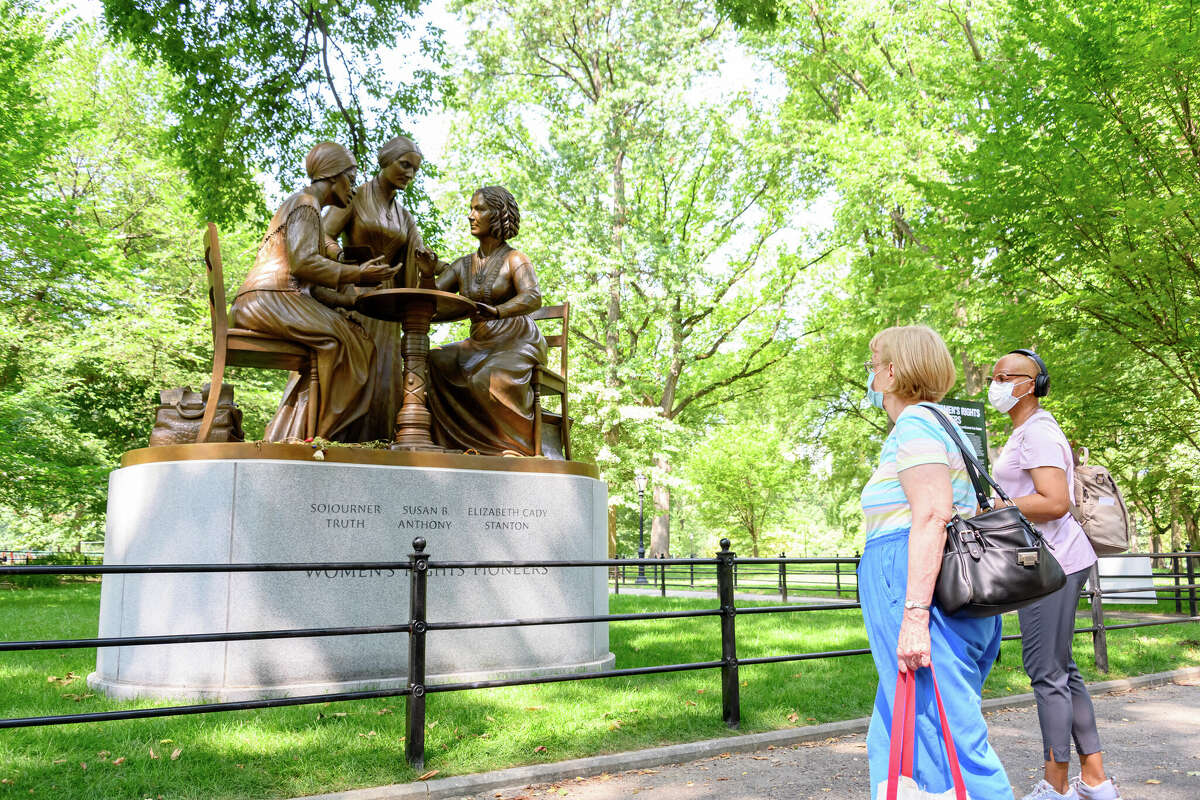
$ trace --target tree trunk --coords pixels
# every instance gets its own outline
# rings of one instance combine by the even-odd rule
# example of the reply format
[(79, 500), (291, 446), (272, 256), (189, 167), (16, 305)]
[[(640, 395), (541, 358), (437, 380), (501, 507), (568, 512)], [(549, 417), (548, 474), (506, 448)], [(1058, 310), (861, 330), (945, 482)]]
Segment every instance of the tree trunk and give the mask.
[[(653, 488), (653, 504), (655, 515), (652, 522), (650, 551), (652, 555), (670, 557), (670, 488), (664, 483), (656, 483)], [(667, 475), (670, 471), (670, 464), (666, 454), (658, 455), (656, 466), (660, 475)]]
[[(614, 153), (612, 172), (613, 210), (610, 220), (610, 229), (613, 251), (615, 256), (613, 268), (606, 275), (608, 282), (608, 301), (604, 321), (605, 355), (606, 362), (605, 379), (608, 388), (618, 390), (622, 387), (618, 369), (622, 359), (620, 347), (621, 302), (622, 298), (624, 231), (627, 221), (627, 212), (623, 171), (624, 151)], [(617, 447), (620, 437), (620, 420), (603, 429), (604, 442), (611, 448)]]
[(619, 388), (620, 384), (618, 369), (621, 361), (620, 339), (621, 308), (623, 272), (624, 229), (627, 223), (627, 209), (623, 168), (625, 154), (622, 149), (613, 154), (612, 175), (613, 209), (610, 221), (610, 228), (614, 259), (614, 266), (608, 274), (608, 298), (606, 335), (607, 383), (610, 388)]
[(960, 358), (964, 376), (964, 394), (968, 397), (974, 397), (984, 390), (984, 379), (988, 372), (988, 365), (975, 363), (964, 350)]
[[(678, 323), (679, 307), (677, 298), (672, 321), (672, 353), (659, 410), (660, 417), (670, 421), (674, 415), (674, 404), (675, 394), (683, 364), (680, 356), (683, 339), (682, 330)], [(668, 486), (655, 484), (653, 495), (655, 514), (652, 529), (652, 550), (655, 555), (670, 556), (670, 490)], [(669, 475), (671, 467), (667, 454), (659, 454), (656, 459), (656, 466), (660, 475)]]
[[(1132, 506), (1136, 509), (1139, 519), (1145, 520), (1146, 526), (1150, 540), (1150, 551), (1154, 553), (1162, 552), (1162, 535), (1165, 529), (1160, 526), (1157, 519), (1148, 503), (1137, 499), (1131, 499)], [(1152, 565), (1153, 568), (1163, 568), (1164, 562), (1160, 559), (1155, 559)]]

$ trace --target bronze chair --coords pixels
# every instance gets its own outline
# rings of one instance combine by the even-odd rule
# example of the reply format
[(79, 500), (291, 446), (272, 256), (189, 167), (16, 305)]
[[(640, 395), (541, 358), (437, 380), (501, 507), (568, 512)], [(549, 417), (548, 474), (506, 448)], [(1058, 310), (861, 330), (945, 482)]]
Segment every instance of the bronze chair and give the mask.
[(316, 435), (319, 390), (315, 351), (296, 342), (279, 339), (247, 329), (229, 328), (221, 257), (216, 226), (209, 222), (205, 238), (205, 259), (207, 270), (209, 307), (212, 326), (214, 354), (212, 376), (206, 405), (196, 442), (202, 443), (207, 441), (214, 419), (226, 366), (238, 366), (285, 370), (307, 373), (309, 397), (305, 434), (310, 437)]
[[(530, 314), (532, 320), (550, 320), (561, 319), (561, 334), (545, 336), (548, 348), (559, 348), (561, 353), (560, 372), (555, 372), (541, 365), (535, 366), (532, 381), (534, 401), (533, 442), (535, 455), (542, 455), (542, 431), (544, 418), (561, 417), (559, 424), (564, 457), (570, 461), (571, 453), (569, 433), (570, 421), (568, 414), (568, 352), (569, 302), (553, 306), (545, 306)], [(561, 396), (561, 413), (543, 412), (540, 399), (544, 393)]]

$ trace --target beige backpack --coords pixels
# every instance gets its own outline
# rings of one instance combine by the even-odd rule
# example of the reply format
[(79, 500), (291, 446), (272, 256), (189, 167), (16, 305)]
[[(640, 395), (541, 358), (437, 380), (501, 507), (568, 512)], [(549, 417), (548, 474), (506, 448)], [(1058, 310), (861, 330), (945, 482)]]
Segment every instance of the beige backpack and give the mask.
[(1088, 465), (1088, 448), (1082, 448), (1075, 468), (1073, 486), (1075, 502), (1071, 506), (1071, 513), (1080, 524), (1097, 555), (1120, 553), (1129, 549), (1131, 525), (1126, 505), (1120, 490), (1108, 470), (1100, 465)]

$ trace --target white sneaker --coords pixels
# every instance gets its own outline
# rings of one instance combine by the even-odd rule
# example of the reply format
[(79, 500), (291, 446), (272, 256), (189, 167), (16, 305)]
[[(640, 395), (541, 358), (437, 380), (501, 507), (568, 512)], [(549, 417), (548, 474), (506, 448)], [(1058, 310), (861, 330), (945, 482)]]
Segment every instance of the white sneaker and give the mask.
[(1076, 792), (1074, 784), (1069, 784), (1068, 789), (1066, 794), (1062, 794), (1056, 791), (1050, 783), (1042, 778), (1029, 794), (1025, 795), (1021, 800), (1080, 800), (1080, 796)]
[(1122, 800), (1115, 783), (1111, 777), (1098, 786), (1092, 786), (1083, 781), (1081, 776), (1076, 776), (1070, 779), (1070, 788), (1080, 800)]

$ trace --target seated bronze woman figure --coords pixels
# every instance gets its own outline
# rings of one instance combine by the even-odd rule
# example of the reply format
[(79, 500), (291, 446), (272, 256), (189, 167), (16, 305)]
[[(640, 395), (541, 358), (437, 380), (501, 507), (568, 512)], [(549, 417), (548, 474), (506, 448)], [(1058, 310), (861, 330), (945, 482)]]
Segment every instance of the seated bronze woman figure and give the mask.
[(455, 261), (437, 276), (437, 289), (459, 293), (477, 302), (477, 313), (472, 320), (469, 339), (435, 349), (430, 354), (428, 403), (433, 418), (432, 435), (436, 443), (447, 448), (473, 450), (486, 455), (532, 455), (533, 397), (531, 382), (534, 366), (545, 363), (547, 347), (543, 334), (527, 314), (541, 308), (541, 295), (534, 269), (527, 256), (506, 243), (519, 232), (520, 213), (514, 197), (502, 186), (486, 186), (474, 193), (468, 218), (472, 235), (480, 241), (478, 250)]
[[(312, 297), (318, 286), (336, 290), (341, 284), (373, 284), (393, 276), (397, 271), (382, 264), (382, 258), (359, 265), (343, 264), (320, 255), (324, 239), (320, 211), (325, 206), (346, 207), (353, 195), (356, 166), (351, 154), (335, 142), (323, 142), (312, 148), (305, 161), (311, 185), (287, 198), (272, 219), (253, 266), (234, 299), (230, 313), (231, 325), (303, 344), (316, 351), (319, 390), (316, 436), (337, 441), (367, 410), (374, 385), (375, 347), (362, 328)], [(301, 436), (307, 416), (308, 382), (293, 373), (278, 411), (267, 427), (263, 438), (271, 442)]]

